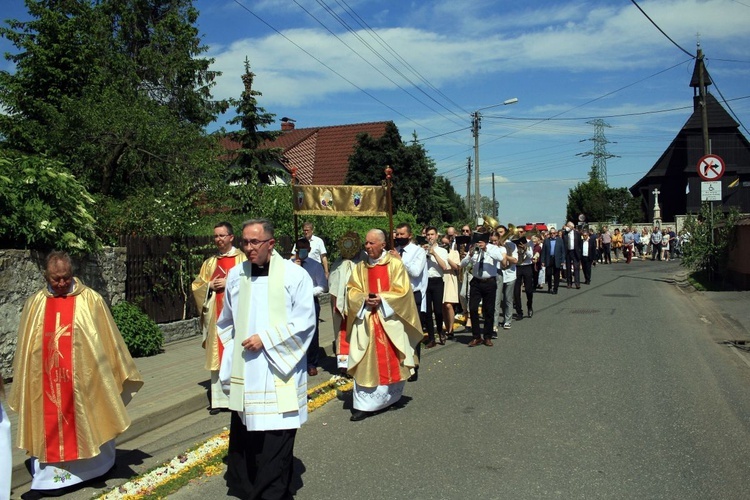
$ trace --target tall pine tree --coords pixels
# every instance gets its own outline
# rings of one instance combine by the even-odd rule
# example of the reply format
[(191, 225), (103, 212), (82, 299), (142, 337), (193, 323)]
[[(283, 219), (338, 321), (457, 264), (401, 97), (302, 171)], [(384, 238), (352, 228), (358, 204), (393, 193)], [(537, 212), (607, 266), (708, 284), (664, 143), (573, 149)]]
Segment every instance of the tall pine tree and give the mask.
[(257, 99), (262, 93), (252, 88), (255, 74), (251, 72), (249, 61), (245, 59), (245, 72), (242, 77), (244, 89), (240, 98), (231, 100), (231, 104), (236, 106), (236, 116), (227, 122), (233, 125), (240, 125), (240, 130), (229, 134), (231, 138), (241, 144), (241, 149), (233, 152), (236, 156), (231, 162), (228, 177), (230, 181), (235, 183), (254, 184), (259, 181), (263, 184), (270, 184), (275, 177), (288, 178), (284, 164), (281, 148), (261, 148), (264, 144), (271, 143), (280, 135), (281, 131), (271, 131), (265, 129), (274, 122), (275, 115), (267, 112), (263, 107), (258, 106)]

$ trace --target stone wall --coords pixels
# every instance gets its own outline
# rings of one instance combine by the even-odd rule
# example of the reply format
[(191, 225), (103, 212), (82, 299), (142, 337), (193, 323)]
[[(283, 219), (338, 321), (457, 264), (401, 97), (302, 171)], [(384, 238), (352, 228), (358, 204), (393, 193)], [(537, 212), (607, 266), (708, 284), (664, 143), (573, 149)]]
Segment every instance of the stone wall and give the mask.
[[(43, 276), (45, 253), (26, 250), (0, 250), (0, 330), (0, 376), (6, 379), (12, 376), (12, 364), (17, 338), (17, 331), (24, 302), (30, 296), (46, 285)], [(111, 306), (125, 299), (126, 267), (126, 249), (119, 247), (103, 248), (100, 253), (82, 258), (74, 259), (75, 275), (102, 295)]]

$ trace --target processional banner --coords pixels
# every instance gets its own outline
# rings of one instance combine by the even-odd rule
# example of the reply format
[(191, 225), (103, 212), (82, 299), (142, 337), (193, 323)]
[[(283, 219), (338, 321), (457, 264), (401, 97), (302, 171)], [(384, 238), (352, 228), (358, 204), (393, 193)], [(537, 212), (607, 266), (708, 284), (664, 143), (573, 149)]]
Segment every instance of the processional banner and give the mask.
[(298, 215), (348, 216), (388, 216), (387, 196), (385, 187), (377, 186), (358, 186), (294, 185), (293, 190), (294, 213)]

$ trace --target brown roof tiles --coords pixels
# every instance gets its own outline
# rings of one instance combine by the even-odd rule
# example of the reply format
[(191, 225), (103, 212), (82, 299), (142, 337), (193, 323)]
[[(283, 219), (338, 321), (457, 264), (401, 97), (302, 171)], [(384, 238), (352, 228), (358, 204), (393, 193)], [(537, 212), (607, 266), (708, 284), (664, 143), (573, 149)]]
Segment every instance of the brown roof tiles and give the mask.
[[(266, 143), (264, 147), (282, 147), (284, 156), (287, 160), (287, 168), (297, 167), (297, 174), (301, 184), (332, 185), (340, 185), (344, 184), (349, 165), (348, 161), (355, 148), (358, 134), (366, 133), (375, 138), (379, 138), (384, 135), (388, 122), (372, 122), (366, 123), (322, 127), (300, 128), (284, 131), (274, 142)], [(229, 151), (236, 150), (241, 146), (229, 138), (223, 138), (220, 143)]]

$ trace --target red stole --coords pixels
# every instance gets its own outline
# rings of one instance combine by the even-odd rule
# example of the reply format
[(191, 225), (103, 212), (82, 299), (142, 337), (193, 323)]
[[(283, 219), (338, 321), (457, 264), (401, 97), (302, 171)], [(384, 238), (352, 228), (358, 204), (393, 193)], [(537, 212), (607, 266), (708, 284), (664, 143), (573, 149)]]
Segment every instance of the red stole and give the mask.
[[(374, 343), (376, 350), (378, 363), (379, 381), (379, 385), (389, 385), (401, 381), (400, 365), (401, 361), (397, 350), (386, 333), (381, 322), (378, 314), (374, 311), (370, 316), (371, 325), (372, 325), (371, 331), (374, 337)], [(369, 293), (373, 293), (377, 294), (390, 290), (390, 282), (388, 272), (388, 264), (383, 265), (378, 265), (368, 268), (368, 283)]]
[[(230, 269), (235, 266), (236, 260), (234, 256), (222, 256), (217, 259), (217, 266), (210, 280), (217, 278), (226, 278), (227, 275)], [(215, 293), (215, 299), (216, 319), (218, 319), (223, 309), (224, 290)], [(219, 361), (220, 363), (223, 355), (224, 348), (223, 344), (219, 340), (218, 345), (218, 350)]]
[[(348, 355), (350, 350), (350, 344), (346, 341), (347, 331), (347, 316), (342, 314), (342, 319), (338, 334), (338, 340), (339, 354), (343, 356), (344, 355)], [(341, 314), (341, 312), (337, 306), (335, 311)]]
[(43, 340), (43, 362), (44, 372), (43, 381), (44, 401), (43, 405), (46, 449), (46, 462), (60, 462), (78, 459), (78, 452), (75, 416), (73, 345), (75, 306), (76, 296), (47, 297), (44, 317)]

